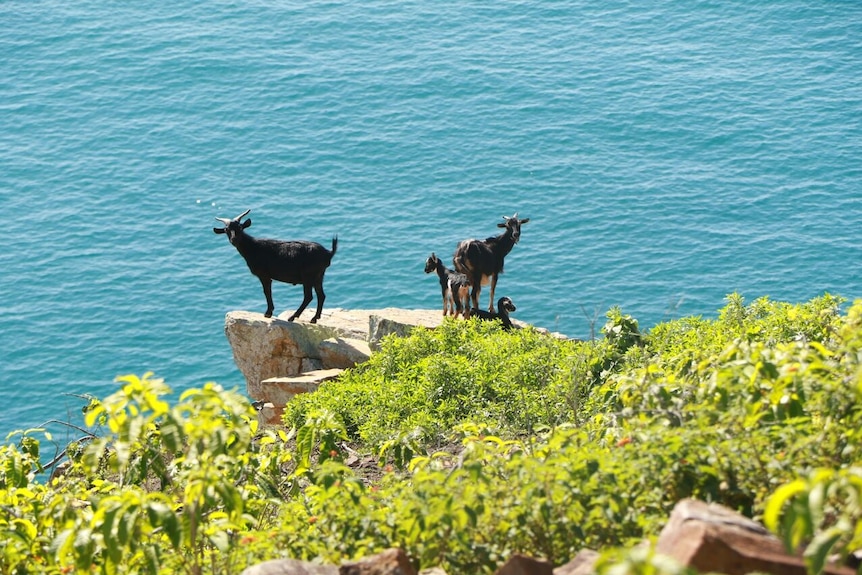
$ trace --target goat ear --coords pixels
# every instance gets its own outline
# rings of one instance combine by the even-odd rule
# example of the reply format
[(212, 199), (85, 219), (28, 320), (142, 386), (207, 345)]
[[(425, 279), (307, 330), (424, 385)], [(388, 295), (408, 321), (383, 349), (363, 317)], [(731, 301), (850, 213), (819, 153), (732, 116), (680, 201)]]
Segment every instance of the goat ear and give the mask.
[(252, 222), (250, 219), (248, 219), (242, 223), (242, 230), (251, 226)]
[(214, 227), (213, 230), (214, 233), (218, 234), (222, 234), (226, 233), (226, 229), (224, 228), (220, 228)]
[(497, 227), (501, 228), (505, 228), (507, 227), (507, 223), (499, 223), (498, 222)]
[(526, 218), (524, 219), (520, 219), (519, 222), (520, 224), (524, 224), (529, 222), (530, 220), (530, 218)]

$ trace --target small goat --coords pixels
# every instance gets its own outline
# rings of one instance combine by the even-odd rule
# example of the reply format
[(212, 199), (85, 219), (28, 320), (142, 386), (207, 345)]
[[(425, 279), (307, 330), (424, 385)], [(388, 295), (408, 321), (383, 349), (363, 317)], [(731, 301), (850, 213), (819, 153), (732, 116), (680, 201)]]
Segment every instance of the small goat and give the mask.
[(475, 308), (471, 310), (471, 316), (484, 320), (495, 320), (499, 319), (502, 322), (504, 330), (518, 329), (518, 326), (514, 325), (509, 317), (509, 313), (517, 310), (511, 298), (503, 296), (497, 302), (498, 312), (488, 312), (481, 310)]
[(482, 240), (471, 239), (462, 241), (458, 246), (454, 255), (454, 266), (457, 271), (467, 276), (469, 282), (472, 287), (471, 294), (472, 308), (478, 308), (481, 286), (490, 282), (489, 312), (494, 313), (494, 295), (499, 274), (503, 272), (505, 257), (519, 240), (520, 236), (521, 225), (529, 222), (529, 218), (519, 220), (516, 212), (512, 217), (502, 216), (506, 223), (498, 223), (497, 227), (506, 228), (503, 234)]
[(302, 304), (287, 320), (292, 321), (300, 315), (311, 301), (313, 288), (317, 297), (317, 310), (310, 323), (315, 323), (320, 318), (325, 298), (323, 287), (324, 274), (337, 250), (337, 237), (333, 237), (331, 252), (316, 242), (304, 241), (282, 241), (270, 239), (256, 239), (243, 231), (251, 225), (251, 220), (241, 221), (251, 210), (247, 210), (235, 219), (215, 218), (224, 224), (224, 228), (213, 227), (214, 233), (227, 235), (230, 242), (244, 258), (252, 274), (260, 280), (267, 302), (265, 317), (271, 317), (274, 310), (272, 295), (272, 280), (293, 284), (302, 284), (304, 289), (304, 298)]
[(446, 316), (449, 310), (453, 316), (461, 315), (469, 316), (469, 285), (466, 276), (446, 267), (433, 252), (425, 264), (425, 273), (436, 272), (439, 278), (443, 301), (443, 315)]

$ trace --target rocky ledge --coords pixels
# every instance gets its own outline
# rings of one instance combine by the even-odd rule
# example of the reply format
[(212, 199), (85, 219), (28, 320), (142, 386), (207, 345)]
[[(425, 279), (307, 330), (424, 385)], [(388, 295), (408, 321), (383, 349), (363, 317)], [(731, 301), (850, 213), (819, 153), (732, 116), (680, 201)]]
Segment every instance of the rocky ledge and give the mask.
[(441, 310), (388, 308), (371, 310), (348, 310), (335, 308), (324, 312), (317, 324), (300, 321), (288, 322), (286, 313), (274, 318), (267, 318), (261, 313), (242, 311), (228, 311), (225, 320), (225, 332), (232, 349), (235, 363), (246, 379), (247, 393), (254, 400), (262, 425), (279, 425), (284, 406), (295, 394), (313, 391), (323, 382), (335, 378), (344, 370), (366, 361), (379, 346), (382, 338), (390, 334), (405, 335), (415, 328), (436, 328), (442, 321)]

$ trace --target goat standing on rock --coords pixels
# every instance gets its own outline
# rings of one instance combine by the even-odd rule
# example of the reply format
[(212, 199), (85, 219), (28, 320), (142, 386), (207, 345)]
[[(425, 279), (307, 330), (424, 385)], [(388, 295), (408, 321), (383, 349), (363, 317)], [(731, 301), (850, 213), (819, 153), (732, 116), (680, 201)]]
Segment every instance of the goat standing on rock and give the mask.
[(287, 320), (292, 321), (300, 315), (311, 301), (313, 288), (317, 297), (317, 308), (315, 314), (310, 321), (314, 324), (320, 318), (325, 298), (323, 287), (324, 274), (337, 250), (337, 237), (333, 237), (331, 252), (315, 241), (284, 241), (269, 239), (256, 239), (243, 231), (251, 225), (251, 220), (241, 221), (251, 210), (247, 210), (235, 219), (215, 218), (224, 224), (224, 228), (213, 228), (214, 233), (227, 235), (230, 242), (244, 258), (252, 274), (260, 280), (267, 302), (265, 317), (270, 318), (274, 310), (272, 295), (272, 280), (293, 284), (302, 284), (304, 289), (304, 298), (302, 304)]
[(497, 223), (498, 227), (505, 228), (505, 232), (498, 236), (493, 236), (483, 240), (472, 239), (462, 241), (458, 246), (454, 255), (454, 264), (457, 271), (467, 276), (469, 282), (472, 287), (471, 298), (473, 308), (479, 308), (479, 296), (482, 285), (490, 282), (490, 297), (489, 312), (494, 313), (494, 294), (499, 274), (503, 272), (505, 257), (519, 240), (520, 236), (521, 225), (529, 222), (529, 218), (519, 220), (516, 212), (512, 217), (502, 216), (506, 223)]
[(469, 286), (466, 276), (446, 267), (440, 259), (432, 252), (431, 256), (426, 260), (425, 273), (437, 272), (441, 288), (443, 301), (443, 315), (446, 316), (449, 310), (453, 316), (461, 315), (469, 317), (469, 300), (468, 296)]

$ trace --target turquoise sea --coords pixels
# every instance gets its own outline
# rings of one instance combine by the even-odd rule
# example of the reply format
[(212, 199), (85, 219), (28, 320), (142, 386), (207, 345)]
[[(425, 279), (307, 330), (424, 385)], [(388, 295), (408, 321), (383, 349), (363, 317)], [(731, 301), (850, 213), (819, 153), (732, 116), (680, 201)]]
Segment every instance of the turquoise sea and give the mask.
[[(413, 0), (274, 2), (177, 0), (171, 3), (37, 0), (4, 0), (0, 5), (0, 204), (4, 220), (0, 266), (0, 435), (52, 419), (80, 422), (81, 394), (108, 395), (117, 375), (153, 371), (179, 391), (211, 381), (245, 389), (222, 331), (225, 312), (266, 308), (259, 284), (224, 237), (213, 235), (214, 216), (233, 217), (250, 207), (253, 236), (328, 242), (337, 233), (340, 247), (326, 278), (327, 308), (440, 307), (437, 281), (422, 270), (432, 250), (449, 262), (458, 240), (496, 234), (503, 215), (530, 217), (497, 288), (517, 303), (516, 318), (581, 338), (616, 304), (648, 328), (663, 320), (689, 315), (715, 316), (730, 292), (798, 302), (829, 292), (851, 299), (862, 297), (862, 7), (859, 1), (682, 2), (579, 1), (421, 2)], [(301, 299), (301, 287), (275, 285), (276, 313), (295, 309)]]

